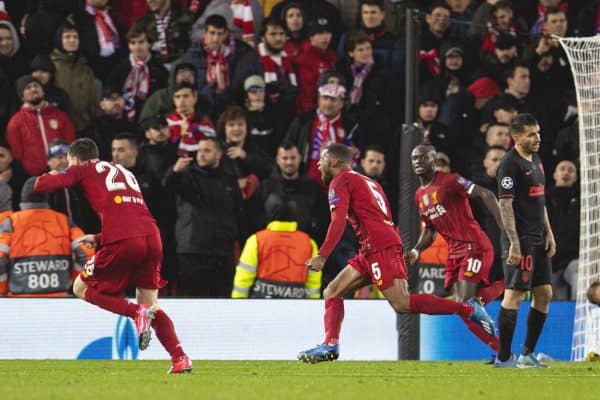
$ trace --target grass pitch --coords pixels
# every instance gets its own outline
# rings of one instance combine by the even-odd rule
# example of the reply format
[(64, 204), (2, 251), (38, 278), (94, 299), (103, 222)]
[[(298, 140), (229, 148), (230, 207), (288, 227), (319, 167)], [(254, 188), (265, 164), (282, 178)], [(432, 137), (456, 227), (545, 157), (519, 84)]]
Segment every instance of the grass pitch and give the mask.
[(410, 361), (388, 362), (339, 362), (310, 365), (287, 361), (194, 361), (194, 373), (172, 376), (164, 374), (169, 366), (169, 361), (0, 361), (0, 399), (44, 399), (108, 400), (127, 399), (143, 400), (222, 399), (248, 400), (261, 399), (326, 399), (407, 399), (442, 399), (447, 400), (470, 399), (494, 400), (539, 399), (599, 399), (600, 363), (550, 363), (551, 369), (497, 369), (479, 362), (426, 362)]

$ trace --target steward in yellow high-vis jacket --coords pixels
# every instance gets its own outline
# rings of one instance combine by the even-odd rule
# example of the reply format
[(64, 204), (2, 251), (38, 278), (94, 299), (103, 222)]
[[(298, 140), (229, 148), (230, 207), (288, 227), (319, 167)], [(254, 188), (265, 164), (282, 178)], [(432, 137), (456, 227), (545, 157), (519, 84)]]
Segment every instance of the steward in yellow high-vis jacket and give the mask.
[(275, 205), (273, 211), (266, 214), (273, 214), (266, 229), (259, 231), (248, 238), (242, 251), (235, 275), (232, 294), (232, 298), (290, 298), (294, 299), (309, 298), (318, 299), (320, 295), (322, 272), (308, 270), (305, 265), (306, 260), (316, 255), (318, 249), (316, 243), (304, 232), (297, 230), (297, 223), (295, 219), (295, 203), (291, 200), (284, 200), (279, 204)]

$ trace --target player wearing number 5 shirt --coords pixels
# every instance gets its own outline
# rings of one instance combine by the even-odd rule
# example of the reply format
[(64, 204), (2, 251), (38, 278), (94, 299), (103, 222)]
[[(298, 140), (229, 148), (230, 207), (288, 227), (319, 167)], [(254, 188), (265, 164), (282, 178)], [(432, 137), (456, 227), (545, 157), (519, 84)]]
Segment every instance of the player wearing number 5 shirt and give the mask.
[[(544, 325), (552, 296), (550, 258), (554, 255), (556, 246), (545, 206), (545, 177), (541, 160), (537, 153), (541, 142), (540, 128), (536, 119), (530, 114), (519, 114), (511, 121), (510, 132), (515, 144), (514, 148), (505, 154), (497, 171), (501, 215), (505, 229), (502, 237), (504, 271), (506, 287), (498, 318), (499, 328), (499, 348), (495, 364), (504, 367), (546, 367), (535, 358), (534, 350)], [(516, 363), (511, 354), (511, 345), (519, 307), (524, 298), (525, 292), (531, 290), (532, 301), (527, 320), (527, 329), (523, 349)]]
[[(80, 186), (85, 196), (101, 221), (102, 233), (83, 236), (82, 242), (99, 248), (95, 256), (86, 263), (82, 271), (73, 284), (73, 291), (75, 295), (106, 310), (134, 319), (139, 335), (139, 350), (147, 349), (150, 339), (150, 327), (154, 328), (157, 336), (172, 358), (172, 366), (168, 373), (191, 372), (192, 364), (180, 345), (171, 320), (165, 312), (158, 308), (157, 297), (158, 289), (166, 283), (160, 279), (160, 269), (162, 258), (162, 244), (157, 226), (146, 206), (135, 176), (121, 165), (99, 160), (98, 148), (91, 139), (78, 139), (70, 145), (67, 155), (69, 167), (61, 173), (46, 174), (37, 178), (34, 189), (38, 192), (51, 192), (64, 187)], [(131, 303), (122, 296), (129, 283), (136, 285), (137, 304)]]
[(457, 302), (426, 294), (409, 295), (406, 269), (402, 254), (402, 241), (393, 223), (389, 204), (380, 185), (373, 180), (350, 169), (352, 153), (348, 147), (337, 143), (331, 143), (322, 151), (318, 166), (324, 183), (329, 185), (329, 203), (331, 211), (331, 222), (324, 242), (320, 248), (317, 255), (306, 262), (308, 268), (319, 271), (323, 269), (325, 262), (342, 235), (348, 218), (359, 240), (360, 246), (359, 252), (324, 290), (325, 306), (325, 341), (321, 345), (298, 354), (300, 361), (311, 363), (336, 360), (339, 356), (338, 347), (339, 336), (344, 315), (343, 296), (361, 287), (373, 283), (380, 289), (394, 310), (399, 313), (456, 314), (471, 320), (480, 325), (491, 335), (494, 331), (493, 322), (483, 307), (471, 300), (465, 303)]
[[(422, 221), (425, 226), (414, 248), (404, 255), (406, 263), (412, 264), (416, 262), (420, 253), (432, 244), (436, 232), (442, 235), (449, 245), (448, 260), (445, 270), (445, 288), (452, 291), (456, 301), (465, 301), (472, 298), (479, 298), (485, 304), (499, 297), (504, 288), (502, 279), (490, 285), (489, 274), (494, 259), (493, 248), (489, 239), (473, 217), (468, 198), (479, 198), (495, 218), (501, 228), (502, 224), (497, 200), (492, 192), (476, 185), (458, 174), (435, 171), (435, 150), (432, 146), (420, 145), (414, 148), (411, 154), (412, 170), (419, 176), (421, 183), (415, 194), (415, 201)], [(497, 352), (498, 346), (498, 338), (485, 332), (480, 326), (465, 319), (468, 328), (482, 341)]]

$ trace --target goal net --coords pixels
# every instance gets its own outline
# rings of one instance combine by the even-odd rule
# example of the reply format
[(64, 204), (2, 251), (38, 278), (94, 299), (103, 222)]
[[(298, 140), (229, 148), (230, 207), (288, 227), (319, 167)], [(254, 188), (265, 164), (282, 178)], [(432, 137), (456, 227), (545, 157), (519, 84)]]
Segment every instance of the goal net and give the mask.
[(579, 263), (576, 306), (572, 345), (572, 360), (577, 361), (584, 360), (588, 352), (592, 351), (600, 353), (600, 308), (588, 302), (586, 294), (590, 283), (600, 279), (600, 36), (580, 38), (559, 38), (560, 43), (565, 51), (570, 63), (576, 90), (578, 113), (580, 160), (581, 212)]

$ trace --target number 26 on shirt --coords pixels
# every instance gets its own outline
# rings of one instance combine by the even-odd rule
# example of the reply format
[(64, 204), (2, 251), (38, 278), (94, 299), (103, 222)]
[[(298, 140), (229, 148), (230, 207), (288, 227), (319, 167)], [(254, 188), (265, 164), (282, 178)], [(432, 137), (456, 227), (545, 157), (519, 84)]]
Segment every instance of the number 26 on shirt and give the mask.
[[(141, 192), (139, 185), (133, 173), (128, 170), (120, 164), (114, 164), (104, 161), (98, 161), (95, 166), (97, 172), (102, 173), (106, 170), (108, 170), (105, 180), (105, 186), (108, 191), (126, 190), (127, 186), (137, 192)], [(119, 173), (120, 171), (124, 177), (124, 182), (120, 180), (123, 179)]]

